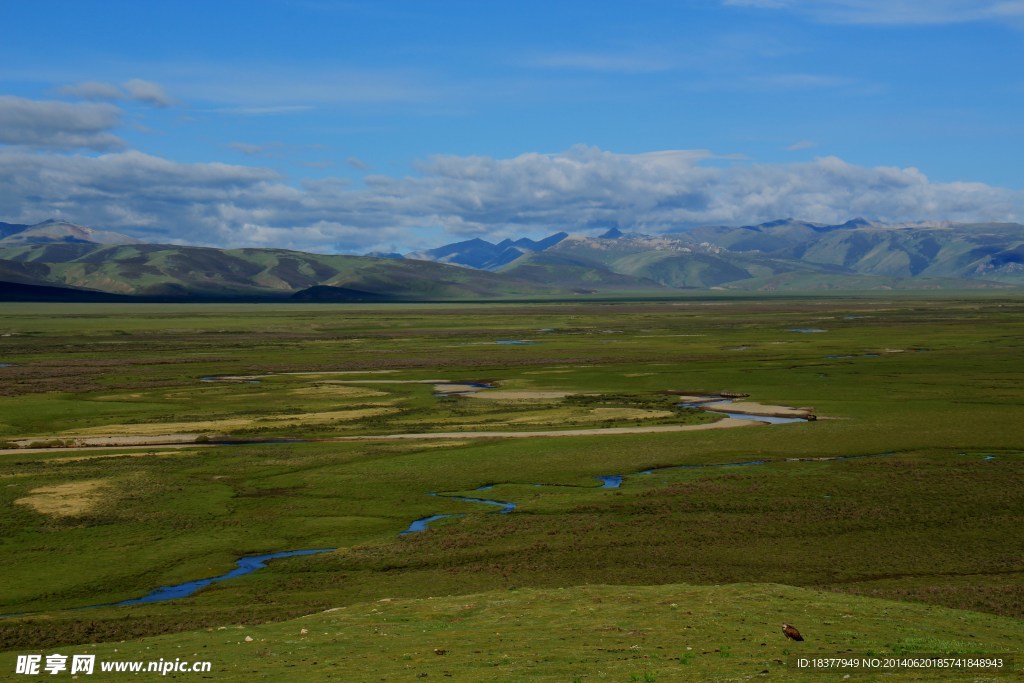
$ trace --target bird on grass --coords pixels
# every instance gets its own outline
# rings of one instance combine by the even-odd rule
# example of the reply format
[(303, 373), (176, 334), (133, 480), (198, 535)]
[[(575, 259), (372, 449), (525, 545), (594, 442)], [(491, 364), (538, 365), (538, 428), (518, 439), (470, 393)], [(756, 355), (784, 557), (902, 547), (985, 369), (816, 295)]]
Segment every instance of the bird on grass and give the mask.
[(786, 637), (795, 641), (804, 641), (804, 639), (800, 633), (796, 628), (789, 624), (783, 622), (782, 627), (782, 631)]

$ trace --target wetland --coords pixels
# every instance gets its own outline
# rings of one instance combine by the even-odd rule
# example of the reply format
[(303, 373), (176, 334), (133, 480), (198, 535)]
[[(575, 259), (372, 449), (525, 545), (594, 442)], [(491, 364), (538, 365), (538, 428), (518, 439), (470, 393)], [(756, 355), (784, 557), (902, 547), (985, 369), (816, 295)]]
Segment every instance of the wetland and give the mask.
[[(1010, 295), (892, 296), (697, 298), (674, 301), (464, 305), (4, 305), (0, 310), (0, 439), (1, 611), (0, 635), (5, 650), (132, 639), (240, 624), (273, 624), (320, 611), (388, 599), (405, 600), (612, 586), (782, 585), (848, 599), (886, 600), (1012, 620), (1024, 618), (1024, 546), (1018, 531), (1024, 521), (1024, 424), (1024, 299)], [(253, 567), (278, 553), (331, 548), (328, 552), (283, 556), (236, 576), (240, 557)], [(167, 600), (146, 600), (156, 586), (197, 588)], [(529, 340), (540, 328), (543, 344), (495, 344)], [(792, 334), (801, 329), (828, 329), (828, 334)]]

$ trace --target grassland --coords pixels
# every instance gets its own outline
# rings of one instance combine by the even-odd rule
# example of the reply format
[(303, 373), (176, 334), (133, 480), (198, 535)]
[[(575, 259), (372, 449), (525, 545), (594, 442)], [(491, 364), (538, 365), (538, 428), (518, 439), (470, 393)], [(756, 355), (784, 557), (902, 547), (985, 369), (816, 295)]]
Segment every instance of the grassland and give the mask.
[[(304, 439), (309, 442), (193, 446), (181, 448), (6, 451), (0, 458), (0, 613), (28, 613), (0, 620), (1, 671), (16, 653), (63, 645), (160, 637), (116, 646), (122, 652), (207, 648), (222, 663), (225, 680), (275, 676), (294, 666), (315, 679), (330, 677), (325, 661), (351, 667), (351, 680), (396, 680), (452, 672), (462, 680), (730, 680), (790, 668), (778, 623), (786, 620), (815, 635), (814, 652), (1020, 652), (1024, 613), (1024, 420), (1024, 299), (995, 294), (952, 298), (890, 296), (795, 299), (763, 296), (644, 302), (389, 306), (3, 305), (0, 312), (0, 375), (0, 443), (53, 445), (88, 436), (194, 433), (208, 440)], [(419, 432), (537, 430), (707, 423), (716, 417), (676, 406), (676, 393), (746, 392), (757, 403), (814, 407), (818, 422), (713, 431), (524, 439), (328, 442), (321, 439)], [(137, 597), (154, 588), (224, 573), (242, 555), (327, 546), (337, 552), (275, 561), (266, 569), (173, 602), (80, 611), (70, 609)], [(489, 400), (438, 395), (429, 380), (497, 383), (497, 390), (544, 397)], [(430, 492), (516, 502), (514, 514), (494, 515), (487, 507)], [(454, 513), (420, 534), (398, 535), (412, 520), (440, 513)], [(241, 646), (226, 625), (247, 625), (256, 640)], [(602, 489), (595, 476), (626, 475), (621, 489)], [(248, 377), (247, 381), (200, 381), (211, 376)], [(496, 345), (508, 339), (535, 341), (532, 345)], [(702, 467), (755, 460), (763, 465)]]

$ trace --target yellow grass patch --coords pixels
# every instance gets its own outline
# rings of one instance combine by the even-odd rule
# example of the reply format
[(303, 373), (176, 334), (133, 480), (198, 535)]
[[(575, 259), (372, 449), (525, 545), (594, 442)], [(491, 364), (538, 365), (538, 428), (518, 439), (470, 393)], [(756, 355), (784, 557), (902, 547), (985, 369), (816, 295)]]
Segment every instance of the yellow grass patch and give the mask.
[(381, 448), (389, 452), (400, 453), (407, 453), (416, 452), (421, 450), (436, 449), (442, 448), (446, 449), (469, 445), (474, 442), (470, 441), (451, 441), (445, 440), (445, 441), (411, 444), (392, 444), (381, 446)]
[(219, 432), (251, 426), (254, 422), (254, 418), (232, 418), (227, 419), (199, 421), (193, 422), (177, 422), (103, 425), (99, 426), (62, 432), (60, 438), (72, 438), (76, 436), (111, 435), (152, 436), (201, 432)]
[(443, 384), (449, 381), (445, 379), (404, 380), (398, 379), (347, 379), (345, 380), (323, 380), (323, 384), (418, 384)]
[(813, 409), (804, 407), (800, 408), (795, 408), (786, 406), (768, 405), (745, 401), (740, 402), (734, 402), (723, 407), (723, 409), (729, 412), (766, 416), (779, 417), (806, 417), (813, 412)]
[(331, 411), (283, 416), (275, 416), (255, 419), (261, 425), (278, 422), (284, 422), (306, 424), (319, 424), (338, 421), (349, 421), (386, 414), (398, 412), (396, 408), (381, 407), (352, 410)]
[(83, 447), (144, 447), (148, 445), (168, 446), (175, 443), (192, 444), (200, 434), (194, 433), (177, 433), (173, 434), (137, 435), (119, 435), (57, 437), (38, 437), (14, 441), (21, 449), (0, 451), (6, 454), (26, 452), (44, 452), (54, 448), (69, 449)]
[(436, 384), (434, 387), (434, 393), (445, 394), (476, 392), (480, 390), (480, 388), (467, 384)]
[(167, 456), (189, 456), (196, 455), (199, 451), (180, 449), (182, 450), (145, 451), (105, 454), (76, 456), (72, 457), (55, 458), (46, 460), (47, 463), (66, 463), (108, 458), (133, 457), (145, 457), (150, 456), (154, 457)]
[(256, 426), (280, 426), (284, 424), (320, 424), (337, 421), (349, 421), (396, 412), (397, 409), (389, 407), (376, 407), (359, 409), (283, 415), (260, 416), (189, 422), (129, 424), (106, 425), (60, 433), (61, 438), (70, 439), (77, 436), (102, 435), (137, 436), (152, 436), (173, 434), (216, 433), (224, 432)]
[(102, 499), (104, 490), (109, 486), (109, 479), (98, 479), (33, 489), (28, 496), (14, 500), (16, 504), (25, 505), (42, 514), (57, 516), (70, 516), (82, 514), (89, 511)]
[(656, 419), (674, 416), (675, 412), (667, 410), (654, 410), (631, 408), (594, 408), (590, 412), (595, 419), (606, 420)]
[(353, 375), (376, 374), (391, 374), (401, 372), (398, 370), (383, 370), (361, 370), (339, 371), (320, 371), (298, 372), (294, 372), (274, 373), (278, 375), (303, 375), (307, 376), (330, 375)]
[(503, 431), (411, 433), (401, 434), (352, 436), (334, 437), (326, 440), (339, 442), (356, 441), (424, 440), (437, 439), (466, 439), (523, 438), (577, 436), (594, 436), (632, 434), (662, 433), (712, 430), (758, 426), (756, 421), (727, 418), (715, 422), (696, 425), (662, 425), (619, 427), (592, 429), (588, 428), (563, 430), (511, 432)]
[(287, 392), (292, 395), (309, 396), (316, 396), (328, 398), (353, 398), (376, 397), (389, 395), (387, 393), (363, 387), (340, 384), (325, 384), (315, 386), (292, 389)]
[(134, 402), (142, 399), (144, 395), (140, 393), (132, 393), (128, 394), (117, 394), (96, 397), (90, 400), (100, 401), (121, 402)]
[[(577, 408), (565, 408), (552, 410), (539, 411), (506, 419), (501, 422), (507, 424), (559, 425), (566, 423), (595, 423), (610, 420), (642, 420), (669, 417), (675, 414), (671, 411), (664, 411), (627, 408), (597, 408), (589, 410)], [(479, 427), (489, 422), (485, 415), (475, 426)], [(473, 423), (458, 425), (459, 428), (471, 428)], [(449, 427), (456, 428), (455, 424)]]

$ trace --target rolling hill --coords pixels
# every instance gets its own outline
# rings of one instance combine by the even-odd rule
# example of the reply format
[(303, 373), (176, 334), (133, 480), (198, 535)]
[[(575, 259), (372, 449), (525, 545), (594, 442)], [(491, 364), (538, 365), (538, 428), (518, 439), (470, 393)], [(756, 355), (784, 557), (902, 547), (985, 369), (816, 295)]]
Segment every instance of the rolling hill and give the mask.
[(1024, 287), (1024, 225), (1010, 223), (885, 225), (859, 219), (834, 226), (787, 219), (751, 226), (709, 226), (652, 236), (613, 229), (596, 238), (558, 232), (540, 241), (524, 238), (493, 243), (477, 238), (401, 256), (320, 255), (280, 249), (224, 249), (139, 243), (127, 236), (60, 221), (48, 221), (32, 226), (0, 222), (0, 299), (22, 299), (28, 287), (61, 287), (72, 300), (82, 291), (163, 300), (426, 301), (581, 295), (595, 293), (654, 293), (698, 289), (798, 291), (894, 289), (964, 289)]
[[(612, 230), (598, 237), (568, 236), (510, 259), (510, 255), (473, 266), (509, 275), (547, 282), (577, 282), (584, 276), (594, 281), (632, 278), (631, 282), (676, 289), (811, 290), (835, 289), (988, 288), (1024, 285), (1024, 226), (1017, 224), (974, 224), (886, 225), (858, 219), (834, 226), (786, 219), (753, 226), (710, 226), (653, 236)], [(464, 241), (406, 257), (427, 258), (443, 253), (445, 260), (472, 266), (475, 262)], [(499, 247), (478, 239), (471, 242), (475, 255)]]
[[(10, 282), (96, 290), (111, 293), (163, 299), (286, 299), (312, 287), (344, 288), (371, 299), (420, 300), (494, 298), (513, 296), (534, 296), (557, 293), (558, 289), (509, 276), (424, 261), (385, 259), (360, 256), (320, 255), (277, 249), (243, 249), (231, 250), (163, 245), (101, 245), (85, 243), (46, 243), (0, 248), (0, 279)], [(297, 297), (302, 300), (322, 300), (314, 295)]]

